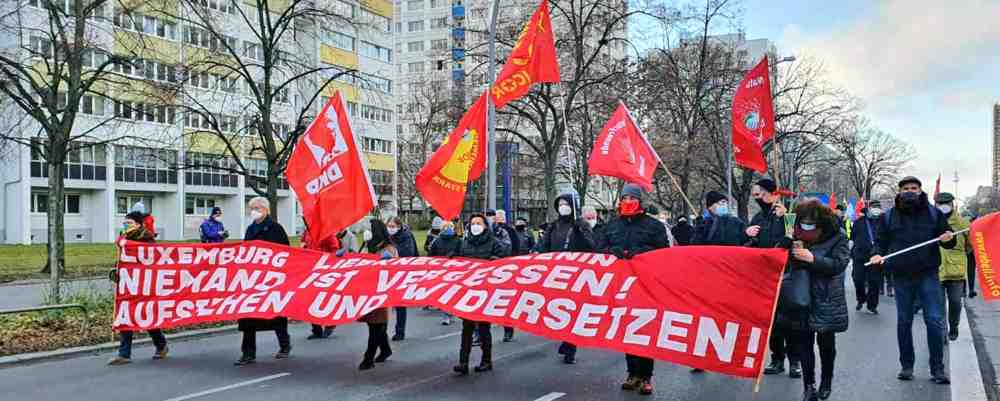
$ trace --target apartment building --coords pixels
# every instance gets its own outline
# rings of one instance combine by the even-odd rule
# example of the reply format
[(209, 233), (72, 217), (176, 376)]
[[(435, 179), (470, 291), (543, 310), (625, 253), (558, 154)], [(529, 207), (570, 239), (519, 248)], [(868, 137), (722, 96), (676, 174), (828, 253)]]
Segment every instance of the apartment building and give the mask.
[[(139, 200), (156, 218), (158, 235), (161, 240), (197, 240), (199, 225), (216, 205), (224, 209), (224, 223), (234, 238), (239, 238), (250, 222), (245, 202), (256, 195), (268, 163), (253, 150), (256, 115), (249, 81), (190, 67), (201, 58), (216, 56), (227, 46), (241, 49), (241, 56), (250, 60), (261, 59), (262, 49), (239, 12), (255, 15), (256, 0), (206, 0), (198, 7), (219, 19), (223, 40), (183, 21), (146, 8), (146, 2), (130, 10), (119, 10), (113, 1), (96, 13), (94, 39), (107, 54), (128, 54), (131, 44), (145, 43), (134, 66), (117, 66), (116, 75), (136, 82), (129, 89), (108, 89), (105, 96), (85, 96), (74, 132), (90, 132), (89, 137), (100, 141), (116, 139), (111, 144), (90, 146), (67, 155), (65, 221), (66, 242), (109, 242), (117, 236), (123, 215)], [(396, 204), (396, 77), (392, 4), (390, 0), (317, 0), (340, 17), (327, 24), (304, 19), (293, 23), (294, 30), (280, 46), (283, 60), (295, 60), (298, 69), (325, 68), (321, 72), (277, 92), (270, 117), (278, 137), (291, 131), (303, 108), (315, 115), (334, 91), (340, 91), (347, 104), (357, 142), (362, 146), (381, 208), (390, 208)], [(0, 243), (19, 244), (47, 242), (47, 171), (43, 158), (25, 146), (7, 145), (0, 160), (0, 209)], [(278, 191), (278, 205), (271, 205), (280, 221), (290, 233), (302, 232), (301, 208), (283, 180)], [(48, 27), (44, 0), (10, 2), (4, 14), (25, 21), (24, 27)], [(36, 28), (25, 29), (22, 35), (6, 35), (0, 42), (0, 50), (10, 53), (50, 46)], [(37, 125), (11, 115), (22, 111), (4, 106), (0, 120), (3, 129), (27, 139), (41, 135)], [(218, 136), (200, 134), (208, 128), (234, 134), (243, 165), (253, 173), (248, 177), (228, 170), (235, 163)], [(135, 88), (151, 82), (183, 86), (185, 95), (173, 98), (173, 103), (157, 101)], [(190, 2), (166, 0), (160, 3), (176, 6), (177, 16), (192, 12)], [(299, 69), (277, 70), (271, 82), (285, 82)], [(306, 105), (335, 72), (349, 72), (327, 85), (310, 107)], [(275, 15), (290, 3), (273, 3), (270, 11)], [(214, 115), (216, 124), (211, 124), (203, 113)]]

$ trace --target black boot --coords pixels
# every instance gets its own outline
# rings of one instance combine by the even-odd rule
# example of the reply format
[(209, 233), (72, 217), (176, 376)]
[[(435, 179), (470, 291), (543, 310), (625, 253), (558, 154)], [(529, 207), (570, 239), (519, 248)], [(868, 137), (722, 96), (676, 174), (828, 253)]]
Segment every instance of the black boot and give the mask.
[(784, 363), (784, 359), (772, 359), (771, 364), (765, 368), (763, 372), (765, 375), (769, 375), (780, 374), (785, 372)]
[(823, 381), (820, 386), (817, 395), (820, 400), (826, 400), (831, 397), (832, 389), (832, 385), (830, 381)]
[(461, 364), (453, 367), (453, 371), (459, 375), (461, 376), (465, 376), (469, 374), (469, 368), (468, 364)]
[(805, 386), (802, 401), (818, 401), (818, 398), (816, 390), (813, 384), (807, 384)]
[(789, 366), (789, 373), (788, 373), (790, 378), (802, 378), (802, 369), (800, 363), (797, 361), (790, 361)]
[(366, 359), (366, 360), (361, 361), (363, 362), (359, 365), (359, 370), (363, 370), (362, 371), (371, 369), (375, 367), (374, 361)]

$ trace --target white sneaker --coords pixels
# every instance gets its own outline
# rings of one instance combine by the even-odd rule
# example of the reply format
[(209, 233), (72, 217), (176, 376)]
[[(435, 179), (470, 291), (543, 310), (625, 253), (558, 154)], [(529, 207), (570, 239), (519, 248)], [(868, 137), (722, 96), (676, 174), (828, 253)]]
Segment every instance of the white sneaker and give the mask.
[(441, 321), (441, 325), (447, 326), (452, 324), (452, 319), (450, 318), (446, 318)]

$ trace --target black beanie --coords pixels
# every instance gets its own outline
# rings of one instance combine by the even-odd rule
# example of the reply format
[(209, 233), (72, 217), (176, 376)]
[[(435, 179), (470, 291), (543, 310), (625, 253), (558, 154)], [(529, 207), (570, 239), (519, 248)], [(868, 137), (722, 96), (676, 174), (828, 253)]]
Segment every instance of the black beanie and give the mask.
[(705, 199), (706, 203), (705, 207), (710, 207), (715, 204), (722, 200), (726, 200), (727, 198), (726, 196), (716, 191), (711, 191), (706, 194)]
[(778, 188), (775, 182), (770, 179), (764, 178), (755, 183), (763, 189), (770, 193), (775, 193)]

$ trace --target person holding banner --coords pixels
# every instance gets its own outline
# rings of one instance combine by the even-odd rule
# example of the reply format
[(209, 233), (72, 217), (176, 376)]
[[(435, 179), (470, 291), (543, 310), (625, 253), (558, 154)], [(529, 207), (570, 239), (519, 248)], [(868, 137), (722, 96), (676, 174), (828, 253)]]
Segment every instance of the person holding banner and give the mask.
[(878, 314), (878, 310), (880, 291), (882, 287), (883, 275), (882, 269), (876, 266), (865, 266), (866, 261), (872, 256), (878, 240), (876, 233), (878, 223), (881, 216), (881, 203), (877, 199), (869, 202), (868, 207), (862, 210), (863, 215), (854, 222), (852, 232), (850, 236), (854, 243), (852, 250), (852, 277), (856, 291), (856, 310), (859, 311), (867, 305), (867, 310), (873, 314)]
[(917, 248), (889, 259), (882, 256), (909, 248), (927, 241), (936, 239), (940, 241), (940, 246), (946, 249), (954, 248), (956, 242), (955, 237), (946, 217), (936, 208), (930, 207), (928, 196), (923, 190), (919, 179), (909, 176), (898, 183), (899, 192), (895, 199), (895, 207), (881, 219), (877, 233), (878, 245), (874, 256), (868, 262), (873, 265), (883, 265), (892, 271), (897, 310), (897, 337), (900, 356), (901, 370), (897, 376), (898, 380), (909, 381), (914, 379), (913, 369), (915, 361), (912, 333), (912, 326), (916, 303), (919, 299), (924, 309), (923, 315), (927, 332), (927, 339), (930, 356), (929, 365), (933, 381), (938, 384), (950, 384), (950, 380), (945, 371), (943, 356), (945, 326), (941, 301), (941, 286), (939, 275), (941, 256), (940, 248), (933, 244)]
[[(389, 235), (389, 240), (398, 252), (399, 257), (413, 257), (418, 256), (417, 249), (417, 245), (413, 235), (398, 216), (393, 216), (386, 221), (385, 226)], [(391, 341), (401, 341), (405, 340), (405, 335), (407, 319), (407, 308), (403, 307), (395, 307), (396, 322), (394, 335)]]
[[(310, 237), (311, 231), (307, 228), (301, 233), (302, 247), (306, 249), (310, 249), (328, 253), (336, 253), (341, 255), (345, 252), (339, 251), (343, 248), (340, 239), (340, 235), (328, 237), (320, 241)], [(325, 339), (331, 336), (337, 326), (327, 326), (311, 324), (311, 333), (307, 338), (307, 340)]]
[[(121, 238), (132, 241), (151, 243), (155, 242), (153, 231), (145, 229), (143, 223), (145, 215), (140, 212), (131, 212), (125, 216)], [(127, 364), (131, 362), (131, 353), (134, 334), (132, 331), (126, 331), (124, 330), (120, 332), (120, 343), (117, 356), (109, 361), (108, 365), (114, 366)], [(153, 356), (152, 360), (161, 360), (166, 358), (168, 352), (167, 341), (161, 330), (156, 329), (147, 331), (154, 345), (156, 350)], [(117, 269), (112, 271), (110, 276), (113, 282), (117, 283), (119, 280)]]
[[(591, 227), (585, 220), (575, 218), (575, 211), (573, 207), (573, 196), (569, 194), (564, 194), (557, 197), (554, 207), (559, 217), (549, 224), (550, 228), (540, 242), (537, 248), (539, 253), (570, 251), (575, 252), (594, 252), (595, 246)], [(575, 357), (577, 350), (576, 345), (566, 342), (561, 342), (558, 353), (563, 356), (564, 364), (576, 364)]]
[[(375, 364), (385, 362), (392, 354), (387, 331), (389, 316), (387, 308), (378, 308), (359, 319), (367, 324), (369, 331), (366, 351), (363, 356), (363, 360), (359, 366), (359, 370), (368, 370), (374, 368)], [(397, 248), (392, 244), (390, 232), (385, 225), (379, 219), (370, 219), (370, 236), (363, 246), (366, 252), (377, 255), (383, 260), (400, 257)]]
[[(440, 233), (430, 245), (428, 255), (432, 257), (446, 257), (450, 258), (460, 254), (461, 251), (462, 241), (460, 234), (456, 229), (462, 227), (451, 221), (443, 221), (441, 227)], [(449, 313), (442, 311), (442, 318), (441, 325), (451, 325), (453, 318)]]
[[(669, 247), (669, 241), (666, 232), (661, 223), (644, 212), (642, 203), (643, 189), (638, 185), (630, 183), (623, 187), (618, 206), (618, 216), (607, 224), (604, 235), (597, 247), (598, 252), (614, 255), (619, 258), (630, 259), (636, 255), (663, 248)], [(626, 355), (628, 377), (622, 385), (622, 389), (628, 391), (637, 391), (641, 394), (648, 395), (652, 394), (653, 388), (651, 381), (654, 367), (654, 359), (633, 355)]]
[[(460, 255), (454, 255), (471, 259), (490, 260), (500, 259), (506, 256), (505, 246), (494, 237), (493, 231), (488, 228), (487, 218), (482, 214), (473, 214), (470, 219), (469, 226), (469, 231), (463, 239)], [(487, 322), (481, 322), (463, 319), (460, 345), (459, 364), (453, 367), (453, 371), (461, 376), (469, 375), (469, 361), (473, 340), (473, 331), (477, 331), (481, 342), (482, 356), (480, 364), (474, 368), (475, 372), (484, 372), (492, 370), (492, 347), (491, 324)]]
[[(965, 290), (967, 275), (967, 251), (971, 249), (967, 232), (957, 241), (953, 249), (942, 249), (942, 262), (939, 276), (942, 286), (942, 305), (947, 305), (948, 327), (948, 336), (950, 341), (956, 341), (959, 335), (958, 327), (960, 322), (962, 305), (962, 300), (965, 296)], [(961, 231), (969, 228), (969, 224), (954, 210), (954, 195), (943, 191), (935, 196), (935, 204), (939, 211), (947, 217), (949, 226), (954, 230)]]
[(711, 191), (706, 194), (705, 205), (708, 210), (709, 214), (696, 229), (692, 245), (743, 246), (747, 241), (745, 223), (739, 218), (731, 215), (727, 198), (722, 194), (716, 191)]
[[(288, 330), (288, 319), (284, 317), (277, 317), (272, 319), (264, 319), (250, 318), (238, 320), (239, 329), (243, 334), (241, 348), (242, 354), (239, 360), (233, 364), (237, 366), (243, 366), (255, 363), (256, 357), (256, 331), (274, 331), (279, 344), (279, 351), (274, 355), (275, 359), (288, 359), (292, 347)], [(283, 227), (270, 216), (271, 205), (268, 199), (263, 197), (255, 197), (248, 202), (248, 207), (252, 221), (251, 225), (247, 227), (244, 237), (245, 242), (256, 240), (285, 245), (290, 245), (289, 239)]]
[[(803, 401), (827, 400), (832, 392), (832, 383), (836, 353), (835, 334), (847, 330), (849, 321), (845, 290), (845, 272), (850, 259), (849, 243), (846, 234), (842, 231), (840, 218), (827, 206), (816, 200), (809, 200), (798, 205), (795, 210), (796, 218), (793, 237), (794, 241), (784, 246), (791, 246), (791, 257), (787, 269), (803, 269), (808, 271), (810, 300), (806, 309), (793, 309), (779, 304), (773, 325), (787, 334), (793, 353), (801, 359), (804, 390)], [(819, 390), (815, 389), (815, 349), (818, 345), (821, 362), (821, 380)]]

